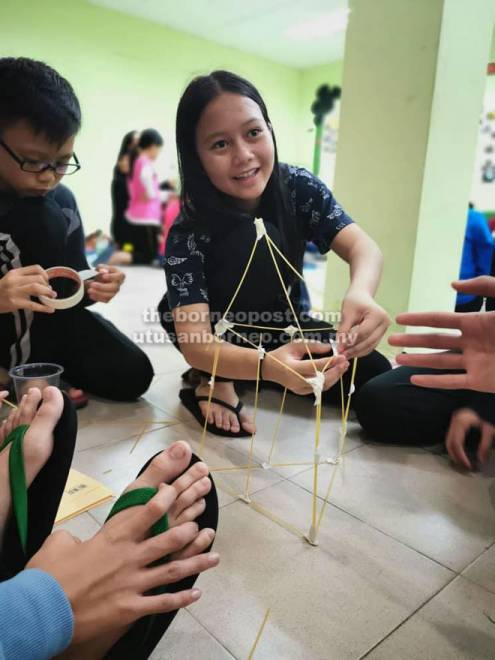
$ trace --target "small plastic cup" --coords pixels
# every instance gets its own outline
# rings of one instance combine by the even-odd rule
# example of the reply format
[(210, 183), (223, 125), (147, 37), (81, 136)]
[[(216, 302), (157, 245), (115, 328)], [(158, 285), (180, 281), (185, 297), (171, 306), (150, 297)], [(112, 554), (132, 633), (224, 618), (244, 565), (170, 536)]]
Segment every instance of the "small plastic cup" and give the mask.
[(8, 372), (14, 384), (17, 402), (21, 401), (23, 395), (27, 393), (30, 388), (37, 387), (42, 391), (45, 387), (52, 385), (58, 387), (60, 384), (60, 377), (64, 370), (62, 366), (52, 363), (34, 363), (16, 366)]

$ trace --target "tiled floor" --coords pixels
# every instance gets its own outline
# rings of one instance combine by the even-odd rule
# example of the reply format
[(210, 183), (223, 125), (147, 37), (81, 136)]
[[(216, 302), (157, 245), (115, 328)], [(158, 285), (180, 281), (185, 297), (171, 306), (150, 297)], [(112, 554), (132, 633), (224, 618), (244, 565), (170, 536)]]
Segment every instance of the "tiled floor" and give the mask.
[[(215, 478), (220, 488), (221, 513), (216, 547), (222, 558), (220, 567), (198, 579), (204, 595), (198, 603), (180, 614), (153, 655), (153, 659), (207, 660), (246, 659), (268, 606), (272, 611), (254, 657), (258, 659), (424, 659), (495, 659), (495, 458), (482, 474), (463, 474), (451, 468), (445, 458), (431, 451), (364, 444), (356, 425), (351, 423), (345, 459), (336, 478), (333, 496), (322, 523), (318, 548), (312, 548), (291, 532), (261, 515), (231, 494), (244, 490), (245, 472), (216, 472)], [(132, 337), (141, 339), (140, 333), (149, 330), (150, 343), (143, 346), (155, 365), (156, 377), (148, 393), (138, 403), (118, 404), (95, 400), (80, 415), (80, 428), (74, 466), (119, 492), (134, 476), (140, 466), (152, 454), (179, 438), (187, 439), (197, 450), (200, 433), (198, 425), (179, 404), (180, 372), (187, 366), (172, 345), (161, 343), (161, 330), (149, 316), (165, 285), (161, 270), (132, 268), (119, 298), (100, 310)], [(299, 528), (308, 529), (311, 507), (312, 469), (305, 465), (253, 471), (251, 485), (254, 501)], [(273, 462), (312, 461), (313, 426), (311, 402), (290, 395)], [(235, 441), (208, 435), (205, 458), (214, 469), (245, 464), (250, 439)], [(267, 460), (281, 395), (269, 390), (261, 395), (255, 455), (260, 462)], [(105, 505), (63, 525), (83, 539), (95, 532), (111, 505)], [(322, 435), (323, 456), (336, 456), (339, 423), (337, 410), (325, 410)], [(144, 422), (174, 420), (180, 423), (165, 429), (151, 425), (131, 455), (130, 451)], [(323, 497), (333, 466), (321, 468), (319, 494)]]

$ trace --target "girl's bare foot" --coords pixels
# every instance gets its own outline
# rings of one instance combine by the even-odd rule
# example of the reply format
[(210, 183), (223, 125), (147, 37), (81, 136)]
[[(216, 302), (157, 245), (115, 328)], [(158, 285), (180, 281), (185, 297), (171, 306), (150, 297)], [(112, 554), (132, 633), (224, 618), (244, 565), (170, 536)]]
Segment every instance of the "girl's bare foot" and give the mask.
[[(212, 402), (210, 405), (210, 410), (208, 418), (208, 423), (213, 424), (218, 428), (236, 433), (241, 430), (237, 416), (231, 411), (218, 404)], [(235, 407), (238, 403), (239, 399), (235, 391), (233, 382), (223, 382), (215, 382), (212, 396), (226, 402), (230, 405)], [(256, 429), (251, 416), (243, 408), (239, 414), (242, 429), (248, 433), (253, 433)], [(201, 383), (195, 390), (196, 396), (208, 396), (210, 389), (207, 379), (202, 377)], [(199, 405), (204, 417), (207, 413), (208, 405), (208, 401), (200, 401)]]
[[(49, 386), (44, 389), (42, 394), (38, 388), (32, 388), (22, 398), (17, 410), (13, 410), (0, 428), (0, 444), (2, 444), (10, 432), (20, 425), (28, 424), (29, 428), (24, 436), (23, 449), (26, 484), (29, 487), (52, 453), (53, 447), (53, 431), (63, 411), (64, 404), (63, 397), (59, 389)], [(2, 535), (7, 519), (10, 514), (11, 504), (9, 473), (8, 465), (10, 450), (10, 443), (0, 454), (0, 531)]]

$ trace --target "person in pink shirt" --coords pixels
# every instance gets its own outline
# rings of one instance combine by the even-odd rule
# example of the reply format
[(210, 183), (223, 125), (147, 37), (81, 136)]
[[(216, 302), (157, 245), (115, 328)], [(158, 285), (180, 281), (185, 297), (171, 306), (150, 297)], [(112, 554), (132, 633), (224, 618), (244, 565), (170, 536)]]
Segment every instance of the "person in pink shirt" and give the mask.
[(163, 146), (163, 139), (159, 132), (154, 129), (146, 129), (141, 133), (136, 150), (131, 157), (131, 171), (128, 179), (129, 197), (129, 204), (124, 216), (130, 225), (130, 242), (133, 246), (132, 263), (149, 264), (157, 257), (157, 248), (158, 234), (162, 224), (161, 215), (161, 204), (168, 193), (160, 191), (158, 179), (154, 166), (154, 162), (158, 156)]

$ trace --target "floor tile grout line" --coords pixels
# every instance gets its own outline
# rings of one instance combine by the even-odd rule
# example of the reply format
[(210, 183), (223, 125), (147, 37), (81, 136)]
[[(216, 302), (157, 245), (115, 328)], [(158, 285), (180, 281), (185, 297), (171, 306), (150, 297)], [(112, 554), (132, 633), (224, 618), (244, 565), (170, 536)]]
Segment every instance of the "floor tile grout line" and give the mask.
[[(343, 508), (329, 500), (328, 505), (333, 507), (340, 511), (364, 524), (371, 529), (391, 539), (412, 551), (454, 574), (457, 576), (461, 573), (444, 564), (433, 557), (431, 557), (422, 551), (409, 545), (408, 543), (377, 527), (368, 521), (360, 517), (356, 514)], [(311, 491), (297, 483), (291, 481), (291, 483), (308, 493), (311, 493)], [(324, 499), (318, 496), (320, 500)]]
[(480, 584), (465, 574), (465, 571), (475, 564), (483, 555), (493, 548), (495, 550), (495, 539), (486, 547), (483, 550), (479, 555), (466, 565), (463, 569), (458, 575), (462, 577), (478, 587), (479, 587), (490, 593), (495, 594), (495, 588), (492, 589)]
[(445, 589), (461, 576), (455, 573), (454, 576), (444, 585), (422, 603), (379, 641), (358, 658), (358, 660), (364, 660), (370, 653), (376, 649), (382, 644), (414, 616), (427, 605)]
[(218, 638), (213, 632), (209, 630), (195, 614), (187, 607), (186, 610), (190, 615), (215, 641), (235, 660), (242, 660), (234, 655)]

